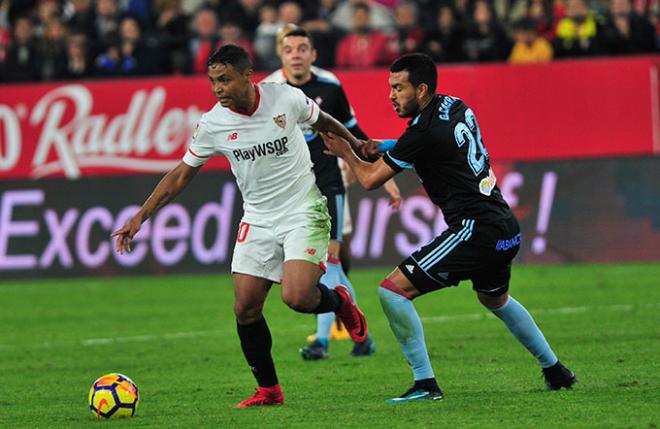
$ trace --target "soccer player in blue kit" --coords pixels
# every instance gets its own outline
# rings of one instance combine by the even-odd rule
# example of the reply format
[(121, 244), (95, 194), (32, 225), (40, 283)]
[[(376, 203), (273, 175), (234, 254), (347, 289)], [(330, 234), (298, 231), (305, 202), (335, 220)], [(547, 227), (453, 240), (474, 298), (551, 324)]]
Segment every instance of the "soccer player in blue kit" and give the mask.
[(448, 229), (429, 243), (416, 250), (382, 281), (379, 290), (380, 301), (395, 336), (414, 374), (414, 385), (404, 393), (386, 402), (394, 403), (421, 400), (439, 400), (445, 397), (436, 380), (426, 347), (422, 324), (412, 302), (418, 296), (458, 284), (469, 279), (480, 302), (504, 322), (509, 331), (538, 359), (548, 390), (570, 388), (576, 381), (575, 375), (560, 362), (527, 310), (508, 293), (512, 261), (519, 249), (521, 237), (518, 222), (498, 189), (495, 176), (490, 168), (488, 152), (484, 146), (474, 112), (461, 99), (436, 93), (437, 71), (431, 58), (423, 54), (407, 54), (394, 61), (390, 68), (390, 99), (399, 117), (412, 118), (406, 130), (389, 149), (381, 142), (371, 141), (362, 147), (366, 154), (381, 150), (387, 151), (377, 162), (369, 163), (358, 158), (347, 141), (332, 134), (322, 134), (328, 152), (345, 159), (364, 189), (374, 189), (404, 170), (414, 168), (431, 200), (442, 210)]

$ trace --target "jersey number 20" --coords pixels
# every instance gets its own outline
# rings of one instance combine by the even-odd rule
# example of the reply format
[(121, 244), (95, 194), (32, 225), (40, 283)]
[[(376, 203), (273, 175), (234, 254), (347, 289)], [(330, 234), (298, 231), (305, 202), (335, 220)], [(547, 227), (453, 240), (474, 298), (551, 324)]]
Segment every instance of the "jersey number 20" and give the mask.
[(459, 122), (454, 129), (454, 134), (457, 145), (461, 148), (467, 141), (468, 147), (467, 161), (476, 177), (484, 170), (485, 162), (488, 158), (488, 153), (483, 144), (478, 124), (475, 116), (472, 110), (468, 108), (465, 112), (465, 122)]

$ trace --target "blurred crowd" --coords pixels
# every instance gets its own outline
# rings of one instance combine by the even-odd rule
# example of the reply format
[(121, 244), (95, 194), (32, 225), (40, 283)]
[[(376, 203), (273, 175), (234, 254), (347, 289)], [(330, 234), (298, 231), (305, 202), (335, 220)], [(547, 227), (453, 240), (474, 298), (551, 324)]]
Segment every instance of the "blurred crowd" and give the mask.
[(222, 44), (238, 44), (250, 52), (257, 70), (273, 70), (281, 66), (276, 51), (276, 33), (285, 24), (297, 24), (311, 33), (318, 52), (317, 66), (328, 68), (367, 68), (387, 65), (400, 54), (425, 51), (438, 63), (473, 62), (506, 62), (517, 63), (546, 62), (557, 58), (656, 53), (660, 44), (660, 0), (304, 0), (0, 0), (0, 82), (46, 81), (101, 77), (205, 73), (207, 56)]

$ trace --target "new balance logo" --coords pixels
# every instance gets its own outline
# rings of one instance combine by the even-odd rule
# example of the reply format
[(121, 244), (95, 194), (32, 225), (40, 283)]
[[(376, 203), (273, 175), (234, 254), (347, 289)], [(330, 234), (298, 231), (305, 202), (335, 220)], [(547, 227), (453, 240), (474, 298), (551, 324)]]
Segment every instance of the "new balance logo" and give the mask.
[(407, 265), (405, 266), (406, 268), (409, 272), (410, 273), (412, 273), (414, 269), (414, 265)]

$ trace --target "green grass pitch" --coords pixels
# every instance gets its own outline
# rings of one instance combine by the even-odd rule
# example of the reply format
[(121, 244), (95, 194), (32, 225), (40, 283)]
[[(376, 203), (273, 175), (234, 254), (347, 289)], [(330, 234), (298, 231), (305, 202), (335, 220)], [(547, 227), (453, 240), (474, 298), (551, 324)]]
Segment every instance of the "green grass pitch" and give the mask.
[[(184, 276), (0, 282), (0, 427), (9, 428), (207, 428), (660, 428), (660, 264), (627, 264), (621, 265), (517, 266), (514, 270), (511, 293), (529, 308), (562, 361), (576, 372), (580, 381), (572, 391), (545, 392), (538, 364), (510, 335), (503, 324), (479, 305), (468, 283), (414, 301), (423, 321), (434, 369), (447, 398), (443, 401), (389, 405), (383, 400), (406, 390), (413, 379), (377, 301), (376, 287), (387, 270), (360, 270), (351, 274), (378, 350), (372, 358), (350, 358), (350, 344), (345, 341), (331, 342), (331, 358), (321, 362), (302, 362), (297, 351), (315, 327), (313, 316), (294, 313), (282, 304), (277, 286), (273, 288), (265, 311), (274, 339), (273, 353), (286, 400), (285, 406), (237, 410), (231, 407), (252, 393), (255, 384), (241, 353), (232, 312), (233, 295), (229, 276)], [(87, 391), (96, 377), (109, 372), (122, 372), (139, 384), (142, 400), (136, 418), (98, 423), (87, 409)]]

